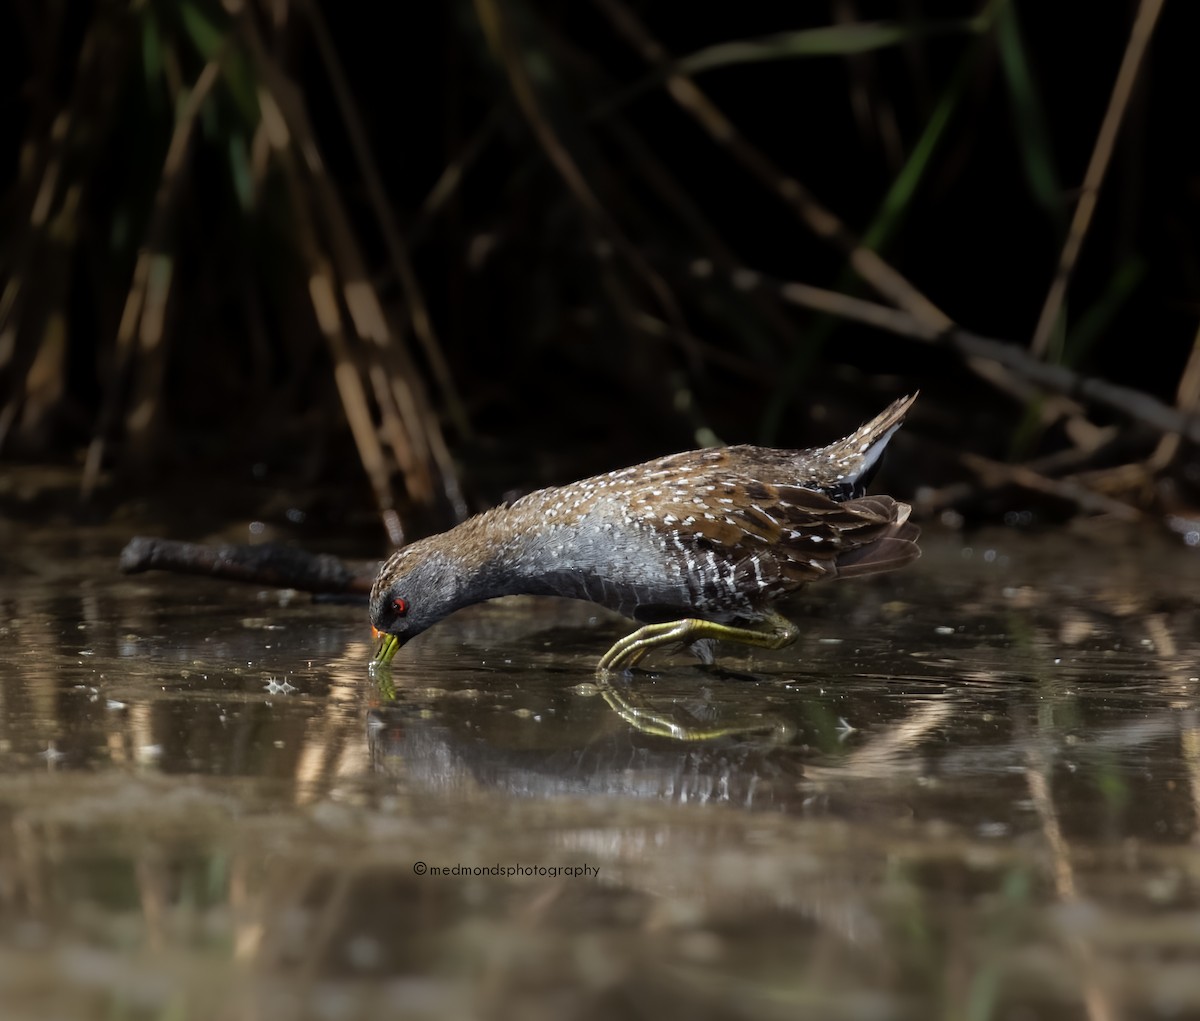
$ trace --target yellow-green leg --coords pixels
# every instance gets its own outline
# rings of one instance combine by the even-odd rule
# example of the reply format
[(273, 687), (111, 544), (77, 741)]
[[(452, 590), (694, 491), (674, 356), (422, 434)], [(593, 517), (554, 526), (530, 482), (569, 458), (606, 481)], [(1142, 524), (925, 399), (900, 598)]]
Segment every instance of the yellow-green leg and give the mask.
[(795, 641), (799, 633), (796, 627), (777, 613), (772, 613), (752, 627), (739, 627), (693, 618), (646, 625), (617, 641), (599, 661), (597, 671), (602, 673), (625, 670), (637, 665), (648, 653), (662, 646), (680, 643), (687, 645), (702, 639), (712, 639), (769, 649), (783, 648)]

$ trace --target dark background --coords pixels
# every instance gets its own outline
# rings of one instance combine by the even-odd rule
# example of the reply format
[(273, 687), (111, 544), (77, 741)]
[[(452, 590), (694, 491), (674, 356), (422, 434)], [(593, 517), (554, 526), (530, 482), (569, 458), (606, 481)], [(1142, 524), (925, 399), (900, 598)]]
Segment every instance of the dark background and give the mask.
[[(355, 278), (350, 252), (385, 310), (397, 354), (379, 355), (340, 304), (345, 360), (362, 378), (367, 412), (379, 421), (371, 370), (409, 381), (427, 427), (443, 435), (468, 504), (715, 439), (796, 445), (825, 442), (916, 386), (924, 392), (887, 483), (901, 492), (969, 477), (955, 453), (971, 449), (1001, 461), (1035, 461), (1078, 444), (1059, 416), (1030, 413), (1030, 399), (987, 383), (951, 351), (781, 302), (771, 282), (747, 294), (730, 283), (736, 267), (888, 303), (848, 269), (844, 250), (815, 237), (784, 203), (696, 125), (598, 4), (517, 2), (390, 5), (249, 2), (234, 19), (216, 1), (78, 4), (27, 0), (0, 14), (0, 186), (4, 232), (0, 282), (21, 296), (0, 309), (11, 355), (0, 359), (1, 458), (82, 463), (89, 448), (117, 494), (156, 484), (165, 463), (340, 488), (352, 506), (396, 504), (413, 531), (444, 524), (456, 511), (444, 488), (422, 497), (394, 446), (385, 443), (387, 486), (368, 485), (335, 378), (336, 347), (316, 325), (302, 223), (311, 214), (314, 250), (340, 285)], [(629, 10), (674, 59), (721, 44), (843, 23), (890, 23), (906, 29), (901, 42), (854, 55), (836, 40), (829, 55), (728, 63), (693, 76), (750, 145), (804, 185), (860, 239), (879, 223), (881, 203), (940, 108), (950, 116), (879, 248), (883, 258), (966, 330), (1026, 347), (1042, 306), (1139, 4), (1127, 3), (630, 4)], [(1196, 333), (1198, 160), (1192, 109), (1197, 86), (1188, 4), (1166, 3), (1137, 83), (1065, 303), (1065, 343), (1046, 358), (1173, 402)], [(411, 293), (398, 277), (350, 132), (359, 119), (463, 412), (457, 415), (410, 323)], [(159, 253), (173, 268), (160, 344), (122, 360), (117, 339), (139, 250)], [(317, 173), (294, 131), (285, 156), (266, 145), (259, 96), (284, 87), (311, 121)], [(1084, 407), (1090, 421), (1122, 432), (1083, 466), (1101, 470), (1147, 457), (1159, 436), (1111, 408)], [(186, 94), (211, 59), (223, 68), (195, 121), (179, 179), (165, 190), (164, 156)], [(468, 153), (460, 183), (434, 212), (428, 203), (439, 174)], [(591, 209), (566, 182), (547, 145), (565, 152), (596, 201)], [(1190, 501), (1188, 450), (1171, 470), (1173, 502)], [(49, 225), (31, 225), (31, 209), (54, 168)], [(344, 68), (350, 107), (338, 103), (323, 39)], [(715, 259), (719, 270), (700, 281), (687, 270), (694, 259)], [(153, 403), (152, 427), (139, 430), (134, 413), (143, 399)], [(330, 195), (343, 212), (348, 242), (327, 214)], [(994, 516), (1008, 498), (965, 505)], [(37, 365), (52, 335), (62, 350)], [(1163, 503), (1158, 489), (1128, 501)]]

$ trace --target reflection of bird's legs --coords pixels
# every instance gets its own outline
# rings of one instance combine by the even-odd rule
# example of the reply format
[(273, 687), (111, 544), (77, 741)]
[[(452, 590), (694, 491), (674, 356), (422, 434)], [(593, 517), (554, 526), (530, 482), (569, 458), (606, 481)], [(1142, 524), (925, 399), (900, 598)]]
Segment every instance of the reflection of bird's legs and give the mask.
[(610, 707), (628, 723), (641, 733), (683, 741), (701, 741), (742, 734), (765, 734), (769, 744), (784, 744), (791, 740), (796, 729), (784, 719), (769, 717), (747, 718), (722, 725), (682, 723), (665, 714), (637, 706), (605, 679), (599, 681), (600, 692)]

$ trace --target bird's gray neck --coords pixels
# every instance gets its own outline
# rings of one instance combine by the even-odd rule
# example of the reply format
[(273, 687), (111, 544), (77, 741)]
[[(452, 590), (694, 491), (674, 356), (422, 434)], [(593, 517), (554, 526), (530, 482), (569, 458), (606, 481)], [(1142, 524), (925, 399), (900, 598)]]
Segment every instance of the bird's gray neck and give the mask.
[(602, 553), (597, 547), (598, 530), (595, 522), (586, 514), (581, 518), (559, 523), (557, 528), (545, 519), (543, 494), (534, 494), (515, 504), (494, 508), (459, 526), (470, 548), (480, 552), (477, 564), (480, 599), (516, 594), (561, 596), (607, 602), (598, 595), (604, 586), (597, 587), (595, 576), (597, 559)]
[(539, 521), (525, 510), (502, 506), (487, 511), (463, 523), (449, 533), (454, 542), (453, 555), (461, 564), (461, 577), (469, 603), (507, 595), (530, 594), (559, 594), (558, 589), (546, 580), (552, 573), (546, 564)]

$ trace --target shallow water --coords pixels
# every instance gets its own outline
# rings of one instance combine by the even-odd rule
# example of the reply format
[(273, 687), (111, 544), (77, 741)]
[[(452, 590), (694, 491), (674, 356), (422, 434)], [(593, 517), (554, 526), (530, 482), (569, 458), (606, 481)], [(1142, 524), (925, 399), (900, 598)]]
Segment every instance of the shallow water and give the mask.
[[(626, 624), (585, 604), (515, 599), (466, 610), (402, 649), (389, 675), (371, 678), (364, 611), (199, 578), (116, 575), (115, 556), (131, 529), (35, 529), (0, 524), (0, 1001), (5, 1019), (512, 1018), (1051, 1018), (1200, 1017), (1200, 668), (1195, 551), (1144, 539), (927, 535), (923, 560), (898, 576), (813, 588), (788, 610), (804, 631), (796, 646), (776, 653), (725, 651), (715, 672), (684, 656), (659, 656), (627, 683), (598, 688), (591, 665)], [(705, 741), (671, 738), (669, 730), (707, 733)]]

